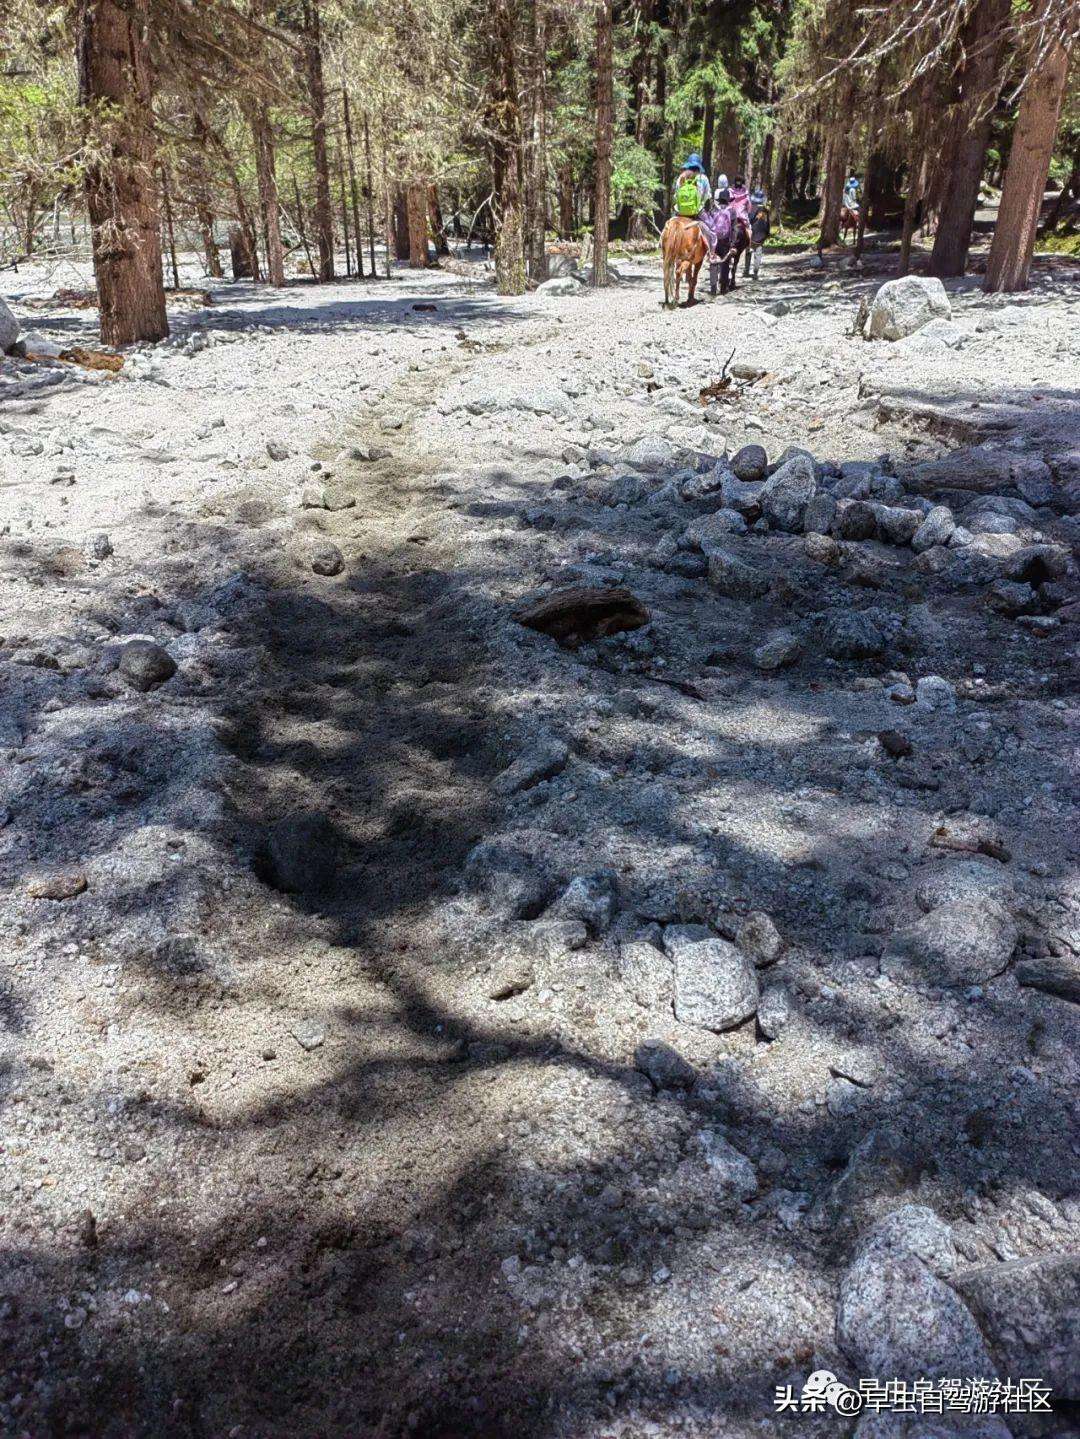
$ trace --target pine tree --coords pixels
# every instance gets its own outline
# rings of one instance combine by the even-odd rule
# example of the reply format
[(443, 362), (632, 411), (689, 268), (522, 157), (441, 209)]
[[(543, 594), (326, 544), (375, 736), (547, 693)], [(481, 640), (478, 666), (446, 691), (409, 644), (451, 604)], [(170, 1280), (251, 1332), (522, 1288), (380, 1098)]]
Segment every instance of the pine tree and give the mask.
[(155, 178), (156, 146), (152, 108), (153, 80), (147, 37), (150, 0), (132, 0), (123, 8), (114, 0), (80, 0), (76, 17), (79, 101), (86, 119), (84, 177), (99, 301), (101, 340), (115, 346), (163, 339), (168, 333), (162, 272), (159, 204)]
[(608, 285), (608, 255), (612, 153), (613, 105), (613, 0), (597, 0), (596, 15), (596, 87), (594, 222), (594, 242), (592, 266), (592, 285), (599, 287)]
[(1026, 289), (1061, 108), (1068, 78), (1069, 62), (1074, 36), (1068, 25), (1071, 17), (1052, 0), (1044, 0), (1032, 29), (1029, 51), (1029, 72), (1023, 92), (987, 266), (985, 289), (989, 292), (1007, 292)]

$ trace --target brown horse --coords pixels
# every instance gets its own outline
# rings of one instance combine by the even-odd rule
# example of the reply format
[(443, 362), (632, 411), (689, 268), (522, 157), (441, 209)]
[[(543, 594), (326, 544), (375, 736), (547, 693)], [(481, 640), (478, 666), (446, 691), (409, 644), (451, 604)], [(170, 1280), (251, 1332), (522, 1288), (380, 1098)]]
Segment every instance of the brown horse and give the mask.
[(693, 305), (699, 270), (709, 249), (697, 221), (690, 217), (672, 216), (665, 225), (661, 238), (664, 281), (664, 307), (678, 306), (681, 282), (684, 277), (688, 280), (687, 306)]
[(847, 242), (849, 231), (858, 232), (859, 216), (858, 210), (847, 205), (843, 205), (841, 211), (841, 230), (844, 243)]

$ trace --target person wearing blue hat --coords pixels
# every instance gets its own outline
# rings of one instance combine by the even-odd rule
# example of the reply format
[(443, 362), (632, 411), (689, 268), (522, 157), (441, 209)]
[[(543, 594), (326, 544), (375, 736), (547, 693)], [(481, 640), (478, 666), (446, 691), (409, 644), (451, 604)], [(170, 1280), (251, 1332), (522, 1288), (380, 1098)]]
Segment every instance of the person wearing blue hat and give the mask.
[(700, 155), (695, 152), (689, 155), (674, 184), (674, 198), (676, 214), (696, 219), (712, 198), (712, 191)]

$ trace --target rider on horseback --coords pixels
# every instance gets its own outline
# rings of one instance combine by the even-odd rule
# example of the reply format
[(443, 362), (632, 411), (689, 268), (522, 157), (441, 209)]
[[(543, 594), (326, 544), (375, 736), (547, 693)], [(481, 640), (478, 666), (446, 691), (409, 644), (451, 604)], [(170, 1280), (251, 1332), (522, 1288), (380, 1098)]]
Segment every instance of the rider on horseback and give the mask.
[(680, 216), (696, 219), (708, 247), (710, 261), (715, 257), (716, 245), (715, 227), (711, 222), (712, 191), (700, 157), (696, 152), (690, 154), (675, 183), (674, 189), (675, 209)]

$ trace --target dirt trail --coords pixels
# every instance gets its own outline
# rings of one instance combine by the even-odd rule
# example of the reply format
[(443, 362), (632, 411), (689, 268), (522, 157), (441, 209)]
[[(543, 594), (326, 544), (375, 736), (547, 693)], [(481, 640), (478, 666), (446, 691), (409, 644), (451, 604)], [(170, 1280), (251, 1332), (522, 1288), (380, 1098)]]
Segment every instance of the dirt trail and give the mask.
[[(5, 422), (4, 738), (0, 1214), (0, 1426), (16, 1435), (124, 1436), (695, 1436), (838, 1433), (835, 1415), (774, 1414), (773, 1391), (823, 1367), (856, 1384), (875, 1345), (920, 1344), (931, 1373), (1025, 1372), (1008, 1327), (955, 1308), (966, 1277), (1020, 1258), (1069, 1266), (1078, 1244), (1075, 1000), (1064, 997), (1078, 952), (1076, 613), (1077, 297), (1058, 281), (1005, 310), (958, 285), (950, 331), (870, 346), (847, 335), (857, 296), (876, 281), (782, 263), (734, 302), (662, 314), (655, 270), (641, 265), (611, 294), (505, 303), (453, 276), (241, 297), (148, 358), (142, 379), (23, 393)], [(519, 601), (562, 585), (628, 586), (650, 610), (648, 626), (567, 648), (512, 621)], [(760, 482), (726, 468), (744, 444), (807, 446), (799, 521), (761, 518)], [(876, 1223), (908, 1206), (874, 1253), (897, 1266), (902, 1293), (857, 1290), (865, 1333), (837, 1323), (841, 1297), (864, 1283), (858, 1248)], [(131, 636), (161, 644), (177, 673), (138, 690), (120, 667)], [(1065, 1369), (1069, 1315), (1040, 1290), (1040, 1364)], [(705, 408), (696, 399), (736, 332), (740, 395)], [(912, 548), (912, 534), (943, 502), (963, 538)], [(1074, 1435), (1069, 1405), (1013, 1433)], [(943, 458), (943, 431), (991, 446)]]

